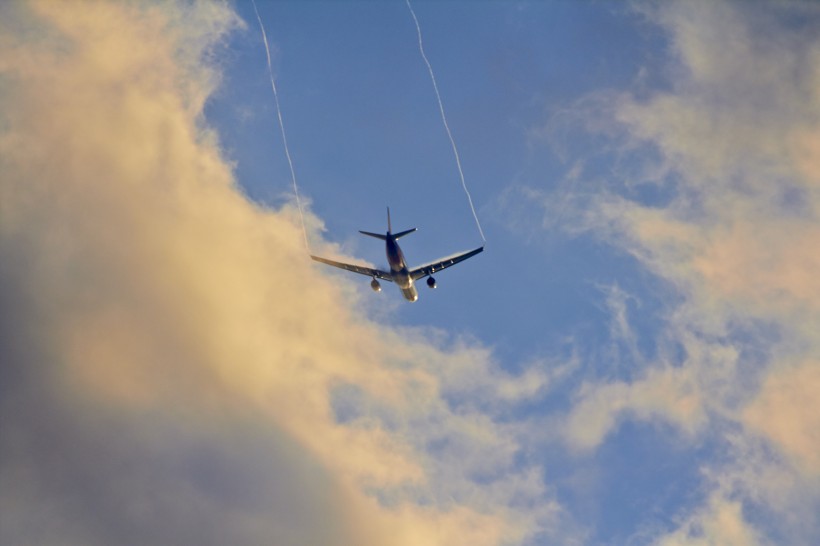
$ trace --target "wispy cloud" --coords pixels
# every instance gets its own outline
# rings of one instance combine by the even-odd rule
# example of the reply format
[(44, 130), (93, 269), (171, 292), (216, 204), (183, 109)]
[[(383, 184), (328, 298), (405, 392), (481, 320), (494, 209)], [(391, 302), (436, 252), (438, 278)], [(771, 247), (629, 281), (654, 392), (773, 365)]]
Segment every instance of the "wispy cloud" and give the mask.
[[(596, 448), (627, 418), (670, 423), (698, 442), (709, 436), (733, 445), (739, 428), (743, 444), (761, 441), (765, 447), (753, 452), (757, 473), (744, 471), (752, 465), (749, 450), (732, 450), (732, 463), (703, 461), (704, 472), (733, 478), (713, 481), (714, 494), (677, 529), (657, 532), (658, 544), (764, 544), (776, 537), (798, 544), (816, 541), (820, 527), (816, 514), (795, 528), (772, 517), (798, 500), (816, 511), (820, 498), (794, 483), (819, 484), (818, 464), (820, 403), (816, 398), (820, 323), (820, 257), (820, 198), (816, 155), (820, 122), (818, 7), (811, 3), (673, 2), (641, 5), (641, 13), (665, 31), (670, 44), (671, 62), (664, 67), (669, 88), (635, 94), (609, 92), (579, 104), (579, 120), (593, 108), (594, 119), (586, 128), (619, 140), (609, 151), (634, 165), (632, 173), (656, 173), (656, 178), (642, 176), (605, 183), (601, 177), (574, 190), (572, 197), (559, 199), (574, 208), (566, 217), (570, 232), (592, 232), (635, 257), (639, 264), (665, 282), (670, 294), (668, 310), (657, 335), (658, 347), (680, 347), (681, 356), (670, 360), (664, 352), (638, 364), (643, 371), (626, 380), (590, 380), (580, 390), (566, 430), (568, 440), (576, 447)], [(664, 190), (664, 198), (638, 199), (633, 189), (644, 183)], [(631, 331), (616, 308), (613, 314), (623, 341), (630, 342)], [(538, 193), (546, 201), (556, 202), (556, 196)], [(578, 168), (572, 167), (572, 181), (579, 180)]]
[(744, 519), (742, 504), (737, 501), (733, 501), (716, 494), (710, 497), (707, 505), (684, 522), (679, 529), (663, 537), (657, 542), (657, 546), (703, 546), (714, 545), (737, 546), (757, 546), (765, 543), (760, 538), (758, 534)]

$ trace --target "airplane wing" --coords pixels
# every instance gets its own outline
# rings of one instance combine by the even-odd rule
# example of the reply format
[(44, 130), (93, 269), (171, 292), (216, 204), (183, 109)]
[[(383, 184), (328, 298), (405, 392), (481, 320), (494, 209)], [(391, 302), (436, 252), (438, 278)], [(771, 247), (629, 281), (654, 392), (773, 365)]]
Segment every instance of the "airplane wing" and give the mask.
[(483, 246), (473, 250), (437, 260), (437, 261), (426, 264), (409, 271), (411, 276), (414, 280), (417, 280), (449, 267), (467, 259), (483, 251), (484, 247)]
[(371, 277), (373, 277), (392, 282), (392, 277), (390, 273), (380, 270), (357, 265), (349, 264), (335, 261), (312, 255), (310, 257), (316, 261), (342, 269), (350, 271)]

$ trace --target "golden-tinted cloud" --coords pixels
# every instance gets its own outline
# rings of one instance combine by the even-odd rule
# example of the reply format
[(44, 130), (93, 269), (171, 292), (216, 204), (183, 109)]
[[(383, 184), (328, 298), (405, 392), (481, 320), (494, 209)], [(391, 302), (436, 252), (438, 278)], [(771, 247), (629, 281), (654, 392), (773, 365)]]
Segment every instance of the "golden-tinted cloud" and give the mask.
[(743, 414), (744, 422), (770, 439), (789, 456), (794, 458), (799, 466), (804, 467), (807, 473), (816, 477), (820, 476), (820, 418), (816, 398), (820, 388), (820, 363), (810, 360), (792, 368), (779, 369), (771, 373), (764, 382), (758, 395), (752, 403), (746, 407)]
[[(552, 521), (561, 510), (546, 492), (537, 468), (516, 464), (520, 432), (495, 420), (492, 410), (534, 395), (545, 380), (533, 371), (522, 380), (499, 371), (487, 350), (430, 333), (401, 331), (361, 319), (361, 302), (310, 264), (302, 246), (301, 229), (291, 208), (271, 211), (244, 198), (202, 110), (220, 76), (209, 59), (227, 34), (242, 24), (225, 4), (69, 3), (44, 1), (0, 7), (0, 79), (4, 108), (0, 122), (0, 280), (2, 284), (2, 476), (0, 486), (0, 535), (4, 544), (448, 544), (459, 541), (488, 546), (526, 538)], [(490, 409), (451, 407), (444, 397), (482, 392)]]
[(689, 519), (676, 531), (664, 537), (657, 542), (658, 546), (754, 546), (765, 544), (758, 534), (744, 519), (740, 502), (729, 500), (716, 494), (710, 498), (706, 508), (695, 514)]
[(599, 446), (620, 420), (626, 417), (649, 421), (659, 419), (671, 422), (690, 434), (694, 434), (705, 422), (704, 403), (700, 398), (701, 393), (688, 369), (667, 367), (662, 369), (650, 369), (645, 378), (632, 382), (613, 382), (602, 386), (597, 384), (584, 384), (578, 393), (578, 401), (566, 424), (566, 437), (572, 446), (579, 449), (589, 449)]

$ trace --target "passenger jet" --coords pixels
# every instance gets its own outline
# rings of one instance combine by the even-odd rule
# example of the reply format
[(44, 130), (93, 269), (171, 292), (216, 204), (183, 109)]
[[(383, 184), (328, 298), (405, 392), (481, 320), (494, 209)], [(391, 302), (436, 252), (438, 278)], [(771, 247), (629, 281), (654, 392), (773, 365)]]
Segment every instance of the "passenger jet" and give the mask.
[(440, 259), (413, 269), (408, 269), (403, 253), (396, 240), (417, 230), (414, 228), (394, 234), (392, 233), (389, 206), (387, 210), (388, 230), (385, 235), (363, 231), (359, 232), (365, 235), (384, 240), (386, 245), (386, 254), (390, 270), (386, 271), (350, 264), (338, 262), (312, 255), (312, 259), (325, 264), (371, 277), (371, 288), (377, 292), (381, 292), (381, 285), (377, 279), (393, 282), (399, 287), (405, 299), (414, 303), (418, 298), (418, 293), (414, 282), (425, 277), (429, 277), (426, 282), (429, 288), (436, 288), (436, 282), (432, 274), (456, 264), (473, 256), (483, 251), (483, 246), (467, 252)]

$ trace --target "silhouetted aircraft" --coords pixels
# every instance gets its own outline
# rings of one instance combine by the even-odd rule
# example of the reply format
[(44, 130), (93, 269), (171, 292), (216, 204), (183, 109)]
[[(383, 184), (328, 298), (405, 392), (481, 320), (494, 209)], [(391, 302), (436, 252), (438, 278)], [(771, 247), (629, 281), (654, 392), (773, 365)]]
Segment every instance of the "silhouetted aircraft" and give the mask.
[(386, 245), (386, 254), (390, 270), (386, 271), (350, 264), (342, 263), (312, 255), (312, 259), (325, 264), (371, 277), (371, 288), (377, 292), (381, 292), (381, 286), (377, 279), (393, 282), (399, 287), (403, 295), (408, 301), (413, 302), (419, 298), (414, 282), (425, 277), (429, 277), (426, 282), (429, 288), (436, 288), (436, 282), (432, 274), (465, 260), (483, 251), (483, 246), (470, 251), (443, 258), (427, 264), (411, 269), (407, 267), (403, 253), (396, 240), (415, 231), (415, 228), (392, 234), (389, 206), (387, 210), (388, 224), (388, 230), (385, 235), (363, 231), (359, 232), (365, 235), (384, 240)]

